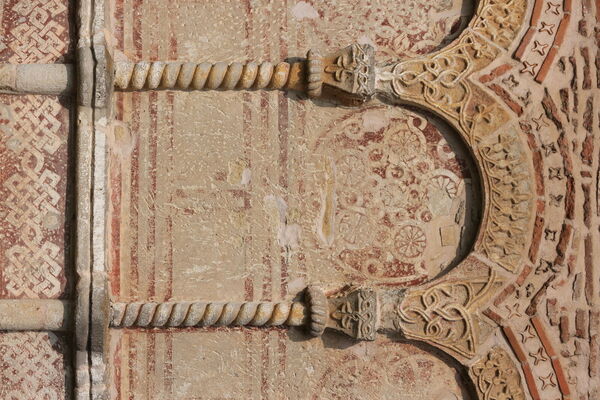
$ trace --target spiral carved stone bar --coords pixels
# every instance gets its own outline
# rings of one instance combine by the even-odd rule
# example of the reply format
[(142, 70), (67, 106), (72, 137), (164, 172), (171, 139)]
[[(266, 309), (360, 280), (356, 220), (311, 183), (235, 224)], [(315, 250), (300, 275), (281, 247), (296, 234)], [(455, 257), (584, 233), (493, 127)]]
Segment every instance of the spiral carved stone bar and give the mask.
[(231, 62), (212, 62), (142, 61), (119, 61), (114, 64), (114, 85), (116, 89), (126, 91), (153, 90), (280, 90), (290, 90), (306, 92), (309, 97), (321, 97), (325, 85), (331, 89), (333, 97), (357, 99), (363, 101), (370, 98), (374, 93), (375, 78), (374, 61), (374, 49), (369, 45), (355, 45), (346, 47), (334, 54), (322, 57), (315, 51), (310, 50), (304, 60), (293, 62), (280, 62), (276, 64), (269, 62)]
[(211, 63), (207, 62), (197, 63), (165, 62), (160, 61), (152, 62), (141, 61), (136, 63), (128, 62), (120, 62), (115, 65), (115, 87), (122, 90), (163, 89), (196, 90), (207, 90), (290, 89), (300, 89), (299, 85), (304, 78), (300, 76), (304, 71), (304, 65), (300, 63), (292, 63), (282, 62), (275, 64), (269, 62), (227, 63), (223, 62)]
[(269, 302), (166, 302), (162, 303), (147, 302), (143, 303), (112, 303), (112, 311), (111, 326), (117, 328), (137, 327), (142, 328), (204, 327), (213, 326), (279, 326), (283, 325), (292, 326), (299, 326), (304, 325), (307, 318), (307, 312), (306, 307), (303, 303), (295, 302), (288, 303), (284, 302), (273, 303)]
[(206, 302), (202, 301), (192, 302), (137, 302), (127, 303), (117, 302), (111, 304), (110, 327), (115, 328), (202, 328), (212, 326), (247, 326), (264, 327), (287, 326), (305, 326), (310, 335), (316, 337), (321, 336), (326, 328), (334, 329), (360, 340), (373, 340), (378, 325), (377, 310), (377, 297), (374, 291), (366, 289), (352, 289), (343, 291), (328, 299), (322, 289), (316, 286), (308, 286), (305, 291), (303, 301), (287, 302)]

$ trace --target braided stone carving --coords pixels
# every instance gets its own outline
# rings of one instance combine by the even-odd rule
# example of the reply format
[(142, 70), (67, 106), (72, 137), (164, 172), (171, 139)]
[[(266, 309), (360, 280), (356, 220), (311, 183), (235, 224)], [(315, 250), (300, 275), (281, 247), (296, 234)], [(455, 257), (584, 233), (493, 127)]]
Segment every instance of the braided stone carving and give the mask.
[(307, 310), (303, 303), (295, 302), (290, 303), (282, 302), (275, 303), (265, 302), (166, 302), (162, 303), (150, 302), (138, 302), (136, 303), (112, 303), (112, 309), (111, 326), (117, 328), (139, 327), (146, 328), (178, 327), (237, 326), (247, 325), (256, 326), (278, 326), (282, 325), (295, 326), (305, 325)]
[(305, 303), (299, 302), (168, 302), (159, 303), (155, 302), (111, 303), (112, 310), (110, 325), (114, 328), (128, 328), (133, 327), (150, 328), (197, 327), (220, 326), (279, 326), (283, 325), (292, 326), (306, 326), (312, 336), (320, 336), (326, 328), (328, 317), (328, 302), (323, 290), (316, 286), (309, 286), (305, 293)]
[(310, 98), (321, 97), (325, 85), (334, 91), (329, 94), (335, 97), (364, 101), (375, 94), (374, 50), (372, 46), (354, 44), (330, 55), (322, 56), (315, 51), (309, 51), (305, 60), (290, 62), (280, 62), (276, 64), (269, 62), (249, 62), (245, 63), (233, 62), (202, 63), (169, 61), (119, 61), (114, 64), (114, 86), (120, 90), (151, 90), (164, 89), (193, 90), (245, 90), (260, 89), (305, 91)]
[(224, 62), (212, 63), (207, 62), (197, 63), (167, 62), (159, 61), (153, 62), (141, 61), (136, 63), (130, 62), (120, 62), (115, 64), (115, 86), (119, 89), (124, 90), (159, 89), (220, 90), (247, 89), (281, 89), (289, 87), (291, 63), (281, 62), (275, 65), (269, 62), (228, 63)]

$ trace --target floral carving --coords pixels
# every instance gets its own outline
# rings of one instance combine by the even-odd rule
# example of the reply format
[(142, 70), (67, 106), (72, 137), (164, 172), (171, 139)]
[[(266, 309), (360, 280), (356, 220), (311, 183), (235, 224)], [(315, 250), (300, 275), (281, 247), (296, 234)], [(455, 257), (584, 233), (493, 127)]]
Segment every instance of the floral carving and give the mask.
[(471, 374), (473, 375), (475, 384), (481, 400), (494, 400), (498, 399), (509, 400), (525, 400), (526, 398), (522, 388), (520, 376), (513, 362), (505, 351), (499, 347), (495, 347), (483, 358), (476, 363), (471, 368)]
[(488, 225), (484, 231), (481, 243), (481, 248), (489, 258), (510, 271), (516, 271), (526, 241), (532, 204), (531, 188), (528, 183), (528, 173), (525, 156), (515, 135), (504, 133), (499, 134), (498, 141), (482, 145), (479, 152), (490, 183), (490, 199), (491, 207)]
[(481, 8), (476, 19), (473, 24), (473, 30), (482, 35), (492, 42), (505, 48), (510, 45), (521, 27), (527, 6), (526, 0), (490, 0), (492, 1), (482, 2)]
[(453, 124), (473, 149), (482, 169), (486, 196), (486, 218), (483, 223), (481, 240), (477, 247), (491, 260), (512, 272), (518, 272), (520, 258), (523, 254), (527, 245), (527, 234), (533, 214), (531, 167), (516, 128), (504, 126), (508, 117), (505, 110), (472, 79), (471, 75), (487, 66), (498, 57), (503, 48), (507, 48), (516, 35), (522, 23), (526, 7), (526, 0), (489, 0), (480, 2), (476, 17), (471, 24), (471, 30), (466, 30), (454, 44), (428, 57), (382, 65), (378, 68), (378, 89), (384, 94), (401, 103), (417, 104), (433, 110)]
[[(436, 126), (417, 115), (395, 113), (388, 115), (383, 107), (372, 107), (351, 114), (336, 123), (319, 141), (315, 151), (321, 158), (328, 180), (322, 179), (323, 188), (331, 187), (331, 206), (321, 203), (321, 213), (316, 215), (318, 227), (329, 221), (335, 230), (327, 237), (322, 235), (335, 250), (338, 269), (350, 274), (350, 280), (374, 279), (392, 283), (417, 283), (439, 272), (440, 267), (457, 255), (451, 246), (464, 246), (458, 250), (464, 253), (475, 230), (466, 231), (463, 242), (445, 246), (443, 254), (431, 249), (441, 247), (438, 236), (428, 232), (438, 232), (446, 217), (458, 215), (468, 193), (465, 182), (472, 172), (461, 163), (465, 154), (451, 152), (444, 158), (438, 156), (442, 148), (450, 148)], [(382, 120), (376, 129), (364, 126), (364, 120)], [(453, 227), (461, 223), (461, 218), (472, 218), (473, 208), (461, 214)]]
[(329, 85), (340, 89), (350, 94), (357, 95), (363, 99), (371, 96), (374, 92), (374, 51), (373, 46), (354, 44), (349, 46), (332, 56), (324, 59), (325, 64), (323, 82)]
[[(366, 38), (375, 45), (378, 55), (383, 58), (412, 57), (433, 51), (441, 43), (455, 37), (454, 29), (459, 22), (460, 15), (454, 5), (452, 0), (441, 0), (433, 2), (426, 2), (411, 0), (407, 0), (400, 2), (390, 2), (378, 0), (354, 0), (346, 3), (324, 2), (315, 2), (311, 3), (324, 18), (316, 20), (315, 31), (316, 37), (321, 39), (325, 46), (333, 46), (337, 43), (347, 43), (361, 36)], [(353, 29), (342, 30), (331, 36), (331, 26), (351, 26)]]
[(395, 246), (399, 254), (405, 257), (412, 258), (416, 257), (422, 254), (426, 245), (426, 236), (422, 229), (414, 225), (407, 225), (398, 230), (395, 236)]

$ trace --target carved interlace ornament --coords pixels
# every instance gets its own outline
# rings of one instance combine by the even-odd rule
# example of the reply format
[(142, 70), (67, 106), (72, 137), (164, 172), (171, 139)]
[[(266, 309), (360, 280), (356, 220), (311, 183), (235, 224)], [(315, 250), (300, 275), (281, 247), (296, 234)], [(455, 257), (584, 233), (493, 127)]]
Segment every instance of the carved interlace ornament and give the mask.
[(520, 376), (513, 362), (505, 350), (496, 346), (483, 358), (471, 367), (471, 373), (481, 400), (494, 400), (498, 399), (507, 400), (525, 400), (526, 398), (522, 388)]
[(396, 312), (399, 319), (395, 322), (397, 328), (408, 338), (427, 341), (456, 353), (461, 356), (471, 358), (475, 355), (478, 343), (476, 322), (474, 315), (479, 305), (490, 293), (496, 279), (492, 271), (488, 277), (476, 278), (465, 280), (444, 282), (423, 290), (416, 290), (409, 293), (406, 298), (398, 307)]
[[(417, 105), (439, 114), (457, 129), (471, 148), (481, 170), (485, 204), (481, 233), (474, 250), (477, 257), (516, 273), (522, 267), (532, 219), (533, 187), (531, 158), (520, 138), (521, 132), (511, 121), (506, 109), (479, 84), (479, 75), (510, 48), (523, 23), (528, 2), (524, 0), (480, 0), (472, 23), (455, 42), (439, 52), (412, 60), (399, 60), (376, 66), (372, 46), (355, 44), (325, 58), (312, 51), (305, 61), (271, 63), (146, 61), (133, 62), (116, 58), (108, 77), (100, 73), (105, 66), (101, 53), (95, 54), (97, 66), (90, 62), (90, 68), (78, 68), (81, 76), (91, 75), (92, 66), (98, 81), (86, 88), (80, 79), (81, 92), (90, 94), (89, 87), (104, 88), (104, 80), (121, 90), (179, 89), (184, 90), (303, 90), (311, 97), (327, 96), (326, 89), (332, 89), (336, 96), (364, 101), (377, 94), (395, 102)], [(328, 299), (319, 290), (308, 288), (304, 302), (254, 303), (218, 302), (112, 303), (112, 328), (150, 328), (203, 327), (215, 325), (290, 326), (308, 325), (311, 335), (318, 336), (327, 328), (337, 329), (357, 339), (374, 340), (380, 313), (394, 316), (389, 325), (382, 316), (382, 330), (393, 326), (409, 338), (428, 342), (457, 356), (473, 359), (484, 336), (483, 330), (479, 333), (478, 309), (492, 293), (496, 281), (493, 273), (486, 277), (471, 277), (460, 264), (456, 269), (461, 271), (460, 280), (449, 280), (404, 294), (379, 292), (379, 304), (375, 291), (359, 289)], [(500, 349), (494, 349), (470, 368), (481, 399), (525, 400), (518, 373), (507, 353)], [(88, 336), (88, 322), (102, 319), (109, 302), (101, 278), (95, 279), (91, 290), (84, 285), (78, 285), (78, 316), (77, 342), (84, 344), (78, 349), (90, 359), (86, 343), (92, 343), (97, 354), (109, 325), (108, 321), (92, 325)], [(59, 94), (69, 91), (75, 78), (75, 68), (63, 66), (52, 72), (53, 67), (45, 66), (46, 75), (54, 77), (35, 89), (43, 94)], [(14, 72), (0, 74), (0, 87), (11, 93), (28, 93), (29, 87), (18, 81), (17, 66), (4, 69)], [(76, 384), (81, 392), (89, 392), (89, 379), (82, 373), (84, 385)], [(92, 380), (96, 386), (106, 377), (99, 373)], [(419, 239), (418, 235), (411, 231), (408, 237)], [(100, 90), (95, 95), (111, 97)], [(104, 368), (104, 359), (94, 371)]]
[(526, 4), (524, 0), (491, 0), (480, 2), (477, 14), (471, 25), (454, 43), (441, 51), (422, 58), (382, 64), (377, 67), (377, 93), (397, 103), (414, 104), (434, 111), (448, 120), (460, 133), (473, 150), (481, 166), (486, 196), (486, 209), (481, 231), (481, 239), (475, 247), (491, 260), (512, 272), (517, 272), (520, 267), (519, 261), (526, 250), (527, 242), (525, 238), (530, 228), (533, 212), (533, 198), (526, 195), (534, 190), (530, 178), (532, 174), (530, 162), (523, 150), (524, 146), (519, 137), (518, 128), (506, 123), (510, 118), (505, 109), (479, 85), (473, 75), (492, 63), (515, 37), (523, 21)]
[(352, 337), (359, 340), (374, 340), (377, 329), (377, 298), (376, 294), (373, 290), (365, 289), (359, 289), (350, 292), (343, 296), (329, 299), (330, 318), (333, 324), (333, 328), (339, 330)]

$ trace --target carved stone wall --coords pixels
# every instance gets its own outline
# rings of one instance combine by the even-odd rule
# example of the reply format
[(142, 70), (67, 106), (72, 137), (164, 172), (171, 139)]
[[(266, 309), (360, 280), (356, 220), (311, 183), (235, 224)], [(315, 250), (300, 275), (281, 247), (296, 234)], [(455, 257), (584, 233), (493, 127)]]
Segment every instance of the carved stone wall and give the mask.
[[(68, 189), (73, 190), (67, 174), (71, 123), (70, 97), (28, 95), (17, 97), (0, 94), (0, 299), (49, 299), (66, 298), (71, 294), (67, 280), (69, 276), (68, 246), (71, 226), (68, 222), (72, 214)], [(68, 341), (63, 335), (50, 332), (0, 332), (0, 398), (31, 400), (43, 398), (62, 399), (69, 390), (68, 373), (70, 369), (70, 355)], [(66, 1), (2, 0), (0, 4), (0, 63), (54, 63), (72, 60), (71, 37), (72, 31), (69, 14), (70, 3)]]
[(0, 331), (0, 399), (166, 399), (277, 398), (592, 400), (600, 397), (598, 279), (600, 141), (600, 2), (589, 0), (386, 1), (236, 0), (223, 1), (91, 0), (81, 2), (0, 0)]
[[(472, 244), (478, 221), (477, 176), (467, 151), (446, 123), (395, 107), (378, 104), (354, 109), (332, 107), (281, 93), (215, 93), (117, 93), (115, 109), (117, 128), (110, 142), (110, 236), (113, 296), (120, 301), (186, 299), (200, 296), (220, 300), (287, 300), (309, 283), (321, 282), (334, 289), (344, 283), (414, 285), (429, 280), (460, 259)], [(127, 334), (115, 344), (114, 363), (117, 393), (132, 393), (135, 398), (152, 398), (152, 392), (183, 397), (223, 397), (276, 398), (281, 389), (290, 398), (303, 386), (315, 398), (330, 398), (335, 395), (362, 398), (375, 387), (362, 385), (362, 379), (335, 394), (353, 370), (370, 375), (364, 382), (390, 379), (389, 388), (377, 388), (382, 394), (392, 391), (411, 399), (440, 397), (446, 382), (459, 399), (461, 393), (452, 368), (432, 357), (422, 360), (440, 372), (441, 383), (420, 394), (418, 376), (426, 371), (413, 361), (397, 366), (399, 373), (383, 368), (386, 357), (400, 360), (413, 351), (408, 344), (385, 351), (378, 342), (352, 352), (381, 352), (383, 359), (369, 366), (364, 356), (348, 357), (331, 352), (318, 343), (295, 344), (282, 332), (233, 333), (222, 345), (219, 331), (210, 336), (169, 333), (160, 336)], [(195, 59), (243, 61), (247, 59), (282, 59), (304, 53), (309, 47), (325, 52), (358, 39), (357, 32), (348, 31), (348, 17), (354, 26), (367, 17), (360, 36), (381, 46), (380, 55), (401, 50), (413, 55), (439, 44), (460, 16), (459, 4), (419, 4), (422, 20), (445, 11), (455, 18), (441, 17), (433, 32), (413, 23), (414, 34), (430, 38), (418, 43), (408, 41), (406, 29), (384, 27), (385, 3), (376, 15), (369, 13), (369, 2), (327, 4), (251, 2), (239, 9), (226, 2), (193, 3), (169, 6), (126, 1), (116, 4), (115, 28), (118, 47), (129, 59)], [(202, 349), (212, 344), (228, 349), (217, 358), (206, 355), (212, 371), (196, 375), (195, 358), (186, 348)], [(221, 42), (211, 40), (211, 31), (227, 25)], [(214, 382), (216, 370), (225, 381), (238, 382), (228, 387)], [(191, 25), (183, 30), (175, 26), (187, 14)], [(330, 347), (344, 339), (327, 335)], [(173, 365), (173, 369), (159, 367), (162, 361)], [(397, 373), (413, 379), (392, 378)], [(151, 23), (167, 17), (162, 24)]]

